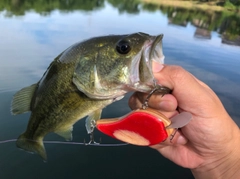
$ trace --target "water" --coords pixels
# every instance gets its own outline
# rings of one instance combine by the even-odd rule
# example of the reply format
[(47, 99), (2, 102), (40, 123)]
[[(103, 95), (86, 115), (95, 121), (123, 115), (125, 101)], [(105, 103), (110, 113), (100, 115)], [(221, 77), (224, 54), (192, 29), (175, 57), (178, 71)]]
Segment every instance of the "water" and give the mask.
[[(0, 121), (0, 140), (15, 139), (24, 131), (28, 122), (29, 113), (15, 116), (10, 115), (10, 108), (12, 96), (17, 90), (35, 83), (39, 80), (51, 61), (61, 52), (75, 42), (95, 36), (114, 34), (124, 34), (142, 31), (151, 34), (164, 33), (163, 48), (167, 64), (181, 65), (211, 87), (218, 95), (229, 113), (236, 123), (240, 126), (240, 113), (239, 109), (240, 101), (239, 93), (240, 89), (240, 66), (239, 27), (239, 17), (229, 13), (211, 12), (206, 13), (191, 9), (181, 9), (172, 7), (141, 4), (134, 1), (98, 1), (55, 1), (51, 2), (30, 1), (5, 1), (0, 3), (0, 110), (1, 114)], [(0, 144), (0, 178), (114, 178), (193, 178), (190, 171), (176, 165), (164, 158), (157, 152), (147, 147), (138, 147), (130, 145), (117, 147), (102, 147), (78, 145), (45, 144), (49, 162), (45, 163), (36, 155), (31, 155), (16, 148), (15, 143), (10, 143)], [(103, 118), (120, 116), (130, 111), (127, 104), (130, 93), (122, 100), (107, 107), (103, 112)], [(89, 139), (84, 127), (84, 119), (74, 125), (73, 137), (75, 142), (82, 142)], [(100, 138), (103, 143), (120, 143), (96, 131), (95, 137)], [(61, 137), (54, 134), (48, 134), (45, 139), (63, 141)], [(232, 43), (236, 45), (229, 45), (225, 43)], [(190, 90), (186, 85), (186, 90)]]

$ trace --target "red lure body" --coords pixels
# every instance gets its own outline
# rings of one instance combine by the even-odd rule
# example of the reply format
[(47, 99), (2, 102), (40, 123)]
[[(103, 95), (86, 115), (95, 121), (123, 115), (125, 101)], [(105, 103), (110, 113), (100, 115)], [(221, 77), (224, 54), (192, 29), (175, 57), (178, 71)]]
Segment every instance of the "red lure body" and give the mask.
[(139, 109), (131, 112), (125, 115), (120, 118), (108, 119), (104, 119), (98, 120), (96, 125), (97, 129), (107, 135), (125, 142), (136, 145), (147, 146), (157, 144), (167, 139), (169, 135), (173, 132), (173, 129), (166, 129), (167, 126), (171, 124), (171, 121), (165, 116), (159, 112), (150, 108), (145, 109)]

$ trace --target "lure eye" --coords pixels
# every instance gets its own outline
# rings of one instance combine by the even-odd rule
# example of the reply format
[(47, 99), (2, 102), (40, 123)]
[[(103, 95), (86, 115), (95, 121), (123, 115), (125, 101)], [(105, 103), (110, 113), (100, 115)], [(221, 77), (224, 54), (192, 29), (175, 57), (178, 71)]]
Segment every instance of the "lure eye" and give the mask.
[(122, 41), (119, 41), (116, 47), (116, 50), (121, 54), (127, 54), (131, 49), (129, 42), (124, 40), (120, 40)]

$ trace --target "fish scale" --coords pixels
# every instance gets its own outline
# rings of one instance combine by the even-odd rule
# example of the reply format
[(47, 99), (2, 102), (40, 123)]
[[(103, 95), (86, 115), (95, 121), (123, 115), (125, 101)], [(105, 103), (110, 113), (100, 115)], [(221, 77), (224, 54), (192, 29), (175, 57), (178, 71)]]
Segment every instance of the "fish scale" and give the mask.
[(37, 83), (19, 91), (14, 95), (12, 105), (12, 114), (17, 114), (32, 111), (26, 131), (20, 135), (16, 143), (18, 147), (27, 151), (39, 154), (43, 160), (47, 160), (46, 152), (43, 143), (44, 136), (51, 132), (55, 132), (67, 140), (72, 140), (72, 135), (73, 125), (79, 120), (86, 116), (86, 128), (89, 134), (93, 131), (95, 122), (100, 119), (102, 109), (113, 102), (122, 98), (124, 94), (130, 91), (150, 92), (155, 86), (153, 74), (150, 65), (152, 60), (162, 63), (163, 56), (162, 51), (162, 35), (153, 36), (143, 33), (136, 33), (127, 35), (113, 35), (97, 37), (74, 44), (57, 56)]

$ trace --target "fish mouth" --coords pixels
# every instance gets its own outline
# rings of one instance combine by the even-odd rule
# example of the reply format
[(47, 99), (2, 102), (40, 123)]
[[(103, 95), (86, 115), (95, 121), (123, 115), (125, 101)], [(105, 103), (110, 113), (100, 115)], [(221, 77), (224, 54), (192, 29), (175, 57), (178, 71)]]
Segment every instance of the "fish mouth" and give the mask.
[(151, 37), (151, 38), (148, 42), (147, 41), (145, 45), (144, 54), (142, 56), (143, 59), (145, 59), (146, 65), (147, 65), (149, 70), (152, 74), (153, 75), (152, 69), (153, 67), (153, 61), (157, 63), (161, 64), (165, 63), (164, 62), (165, 55), (164, 57), (162, 49), (162, 44), (163, 34), (159, 34), (161, 35)]
[[(148, 40), (144, 43), (142, 50), (138, 57), (134, 60), (135, 65), (132, 66), (132, 74), (133, 74), (131, 79), (132, 85), (133, 85), (135, 90), (143, 92), (148, 92), (152, 90), (156, 85), (155, 79), (153, 73), (153, 61), (159, 64), (163, 64), (164, 62), (164, 57), (162, 49), (162, 44), (163, 34), (159, 34), (161, 35), (154, 36), (150, 36)], [(135, 67), (137, 66), (138, 68)]]
[(161, 34), (157, 36), (156, 35), (155, 39), (152, 44), (150, 49), (149, 56), (150, 61), (152, 62), (152, 60), (159, 63), (163, 64), (164, 62), (164, 56), (162, 50), (162, 44), (163, 34)]

